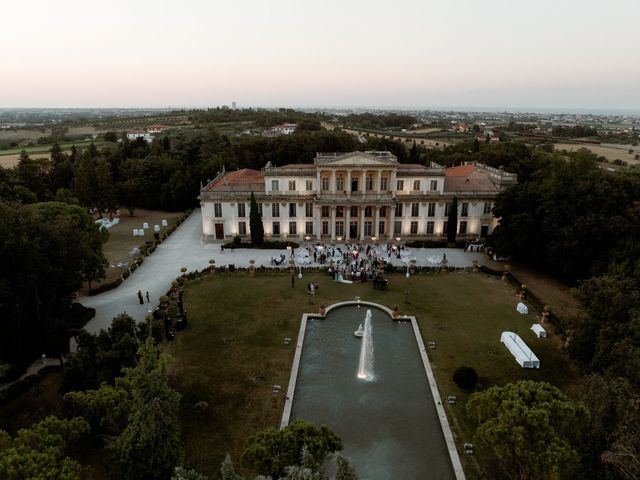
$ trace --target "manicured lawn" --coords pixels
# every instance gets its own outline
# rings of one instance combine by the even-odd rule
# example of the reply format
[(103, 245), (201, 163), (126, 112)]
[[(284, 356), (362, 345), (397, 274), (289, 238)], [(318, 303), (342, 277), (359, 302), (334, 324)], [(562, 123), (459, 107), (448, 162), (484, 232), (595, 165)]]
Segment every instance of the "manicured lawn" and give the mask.
[[(535, 315), (521, 316), (515, 310), (516, 300), (514, 288), (499, 279), (482, 274), (460, 273), (414, 275), (409, 280), (400, 275), (391, 275), (388, 291), (374, 290), (371, 283), (349, 285), (332, 282), (323, 272), (305, 274), (303, 279), (295, 278), (295, 288), (291, 288), (290, 274), (258, 273), (254, 276), (242, 272), (217, 274), (189, 283), (185, 288), (185, 303), (188, 310), (189, 327), (164, 349), (174, 358), (171, 370), (172, 383), (183, 395), (181, 416), (188, 460), (209, 475), (215, 475), (226, 452), (230, 453), (237, 466), (245, 438), (263, 428), (278, 425), (281, 416), (301, 314), (316, 311), (321, 303), (326, 305), (356, 297), (390, 306), (399, 305), (401, 313), (416, 315), (425, 341), (437, 341), (437, 349), (428, 351), (442, 396), (457, 395), (459, 403), (447, 407), (459, 445), (472, 439), (472, 427), (464, 414), (464, 405), (468, 396), (452, 383), (451, 376), (457, 366), (468, 365), (477, 369), (482, 387), (525, 379), (546, 380), (566, 390), (576, 381), (576, 374), (559, 345), (558, 338), (537, 339), (528, 328), (536, 321)], [(502, 330), (516, 331), (541, 359), (541, 370), (522, 370), (499, 340)], [(311, 280), (320, 285), (313, 305), (308, 304), (306, 285)], [(283, 386), (282, 393), (276, 396), (271, 392), (274, 384)], [(284, 336), (294, 340), (288, 347), (283, 344)], [(475, 478), (474, 469), (466, 464), (470, 478)], [(471, 459), (463, 456), (465, 464)]]

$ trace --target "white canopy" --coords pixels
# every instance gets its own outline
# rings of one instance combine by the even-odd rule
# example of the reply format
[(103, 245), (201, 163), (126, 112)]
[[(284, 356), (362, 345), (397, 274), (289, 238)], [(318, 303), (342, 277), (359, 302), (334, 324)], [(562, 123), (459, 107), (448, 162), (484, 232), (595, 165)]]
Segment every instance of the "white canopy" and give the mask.
[(531, 329), (538, 337), (547, 337), (546, 332), (542, 325), (538, 324), (532, 324)]
[(519, 302), (516, 307), (517, 311), (521, 314), (528, 314), (528, 308), (524, 303), (520, 302)]
[(501, 335), (501, 342), (504, 343), (507, 348), (511, 353), (519, 364), (524, 368), (540, 368), (540, 361), (522, 339), (518, 335), (513, 332), (505, 331)]

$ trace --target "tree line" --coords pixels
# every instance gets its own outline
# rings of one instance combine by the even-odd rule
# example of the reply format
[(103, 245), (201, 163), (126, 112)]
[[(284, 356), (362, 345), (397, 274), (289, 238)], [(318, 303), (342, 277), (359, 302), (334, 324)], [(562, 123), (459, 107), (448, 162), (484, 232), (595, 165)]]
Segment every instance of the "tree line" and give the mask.
[[(512, 384), (481, 392), (468, 404), (467, 413), (478, 425), (476, 439), (489, 453), (489, 461), (497, 476), (508, 478), (573, 478), (598, 479), (638, 478), (640, 474), (640, 370), (640, 308), (640, 178), (634, 169), (613, 172), (599, 167), (597, 156), (585, 150), (562, 154), (548, 149), (509, 141), (489, 145), (473, 140), (438, 150), (422, 151), (420, 159), (450, 166), (475, 161), (518, 175), (518, 183), (498, 195), (492, 212), (501, 220), (487, 242), (502, 256), (509, 257), (561, 280), (570, 286), (581, 307), (581, 314), (575, 318), (560, 319), (556, 327), (567, 346), (567, 351), (584, 376), (570, 398), (544, 384)], [(567, 421), (558, 425), (552, 414), (559, 407)], [(541, 431), (553, 432), (553, 437), (541, 438)], [(513, 397), (512, 403), (504, 402), (505, 397)], [(558, 462), (548, 463), (550, 456)]]

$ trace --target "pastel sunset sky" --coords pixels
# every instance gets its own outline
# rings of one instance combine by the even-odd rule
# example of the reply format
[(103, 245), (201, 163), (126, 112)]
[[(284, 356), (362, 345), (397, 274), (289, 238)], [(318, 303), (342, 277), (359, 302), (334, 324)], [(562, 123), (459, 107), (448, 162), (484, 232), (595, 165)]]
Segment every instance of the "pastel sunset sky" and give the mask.
[(0, 36), (0, 107), (207, 107), (237, 102), (238, 106), (297, 106), (468, 107), (479, 106), (640, 110), (640, 0), (539, 0), (531, 3), (518, 0), (394, 0), (324, 0), (320, 1), (264, 0), (225, 1), (203, 0), (114, 0), (107, 2), (71, 0), (24, 0), (2, 2)]

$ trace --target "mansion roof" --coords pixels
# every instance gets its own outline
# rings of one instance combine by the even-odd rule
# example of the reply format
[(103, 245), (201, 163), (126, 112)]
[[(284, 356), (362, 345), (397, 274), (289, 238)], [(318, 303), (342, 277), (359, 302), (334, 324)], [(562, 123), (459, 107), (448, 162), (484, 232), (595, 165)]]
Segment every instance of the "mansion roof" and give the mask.
[(243, 169), (231, 172), (224, 172), (206, 186), (203, 191), (214, 192), (251, 192), (249, 191), (259, 192), (264, 190), (264, 176), (262, 172), (250, 169)]
[[(200, 198), (232, 198), (237, 194), (247, 197), (250, 192), (269, 196), (274, 195), (284, 196), (291, 195), (307, 196), (314, 195), (328, 196), (327, 192), (304, 190), (291, 192), (279, 190), (275, 186), (272, 192), (267, 186), (268, 179), (304, 177), (308, 179), (332, 170), (360, 171), (360, 175), (367, 171), (387, 172), (396, 176), (390, 178), (426, 178), (444, 177), (444, 182), (438, 189), (441, 195), (485, 195), (494, 196), (505, 187), (517, 183), (517, 175), (481, 164), (471, 163), (448, 168), (432, 163), (428, 166), (417, 164), (402, 164), (397, 162), (397, 158), (389, 152), (357, 152), (344, 153), (318, 153), (312, 164), (289, 164), (278, 167), (268, 164), (261, 170), (245, 169), (229, 172), (223, 171), (202, 189), (201, 194), (212, 193)], [(384, 198), (396, 198), (395, 185), (390, 190), (383, 193)], [(398, 193), (406, 197), (415, 196), (420, 193), (407, 190)], [(356, 191), (351, 198), (359, 198), (359, 193), (365, 193), (361, 200), (367, 200), (370, 194)], [(422, 194), (433, 195), (434, 190), (425, 190)], [(330, 195), (336, 195), (335, 189)]]
[(479, 171), (476, 165), (472, 164), (468, 164), (445, 169), (445, 177), (444, 192), (468, 191), (497, 192), (500, 188), (491, 180), (490, 176), (483, 172)]

